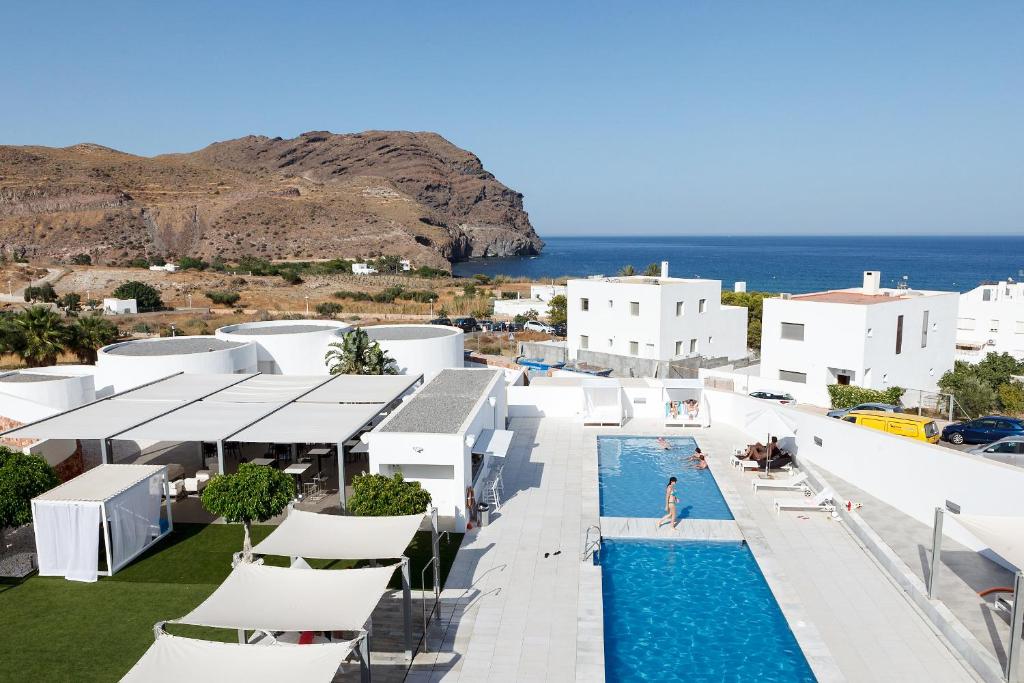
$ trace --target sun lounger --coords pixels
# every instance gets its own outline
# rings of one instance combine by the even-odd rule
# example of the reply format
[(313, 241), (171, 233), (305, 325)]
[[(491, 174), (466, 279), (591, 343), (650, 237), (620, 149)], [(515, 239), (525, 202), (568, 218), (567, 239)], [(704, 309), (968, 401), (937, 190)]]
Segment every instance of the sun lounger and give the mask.
[(730, 457), (730, 463), (737, 469), (749, 470), (758, 469), (760, 468), (759, 462), (738, 457), (736, 454)]
[(800, 473), (784, 479), (762, 479), (756, 478), (752, 480), (752, 487), (755, 492), (761, 489), (786, 490), (804, 490), (806, 487), (807, 473)]
[(793, 498), (789, 499), (775, 499), (774, 504), (775, 510), (777, 514), (784, 510), (811, 511), (820, 511), (831, 512), (835, 510), (833, 502), (834, 493), (831, 489), (826, 487), (822, 491), (812, 498), (808, 499)]

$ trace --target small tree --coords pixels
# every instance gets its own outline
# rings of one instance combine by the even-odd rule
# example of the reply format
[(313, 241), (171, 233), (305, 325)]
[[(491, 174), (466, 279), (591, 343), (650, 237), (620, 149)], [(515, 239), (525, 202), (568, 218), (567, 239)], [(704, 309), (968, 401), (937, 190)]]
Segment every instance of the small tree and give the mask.
[(324, 302), (316, 305), (315, 309), (318, 315), (327, 318), (335, 318), (343, 309), (342, 305), (334, 302)]
[(231, 306), (235, 304), (240, 300), (241, 296), (238, 292), (232, 291), (222, 291), (212, 290), (206, 292), (205, 295), (211, 302), (220, 305)]
[(79, 254), (74, 256), (70, 260), (71, 264), (76, 265), (92, 265), (92, 260), (90, 254)]
[(253, 522), (263, 522), (282, 513), (289, 503), (295, 496), (295, 483), (291, 476), (274, 468), (248, 463), (242, 463), (235, 474), (213, 476), (202, 493), (202, 505), (212, 514), (224, 517), (227, 522), (242, 523), (244, 528), (243, 559), (247, 562), (252, 560), (251, 526)]
[(329, 343), (329, 349), (325, 355), (325, 361), (331, 375), (344, 374), (371, 375), (398, 375), (394, 360), (380, 346), (378, 342), (370, 340), (369, 335), (360, 327), (345, 335), (342, 342)]
[(651, 277), (659, 276), (661, 271), (659, 263), (652, 263), (647, 265), (644, 271), (644, 275)]
[(392, 477), (380, 474), (367, 474), (357, 475), (353, 481), (353, 495), (349, 502), (349, 509), (353, 514), (361, 516), (386, 516), (409, 515), (425, 512), (431, 502), (431, 494), (423, 488), (419, 482), (404, 480), (400, 471)]
[(556, 295), (548, 301), (549, 307), (548, 317), (550, 325), (561, 325), (567, 323), (567, 300), (565, 295)]
[(138, 311), (143, 312), (161, 310), (164, 306), (158, 290), (151, 286), (138, 281), (129, 281), (122, 284), (113, 291), (113, 297), (120, 299), (135, 299)]
[(74, 293), (69, 293), (60, 298), (59, 307), (65, 310), (69, 314), (75, 313), (81, 310), (81, 295)]
[(634, 267), (630, 264), (626, 264), (620, 269), (618, 274), (621, 276), (631, 276), (635, 275), (635, 271)]
[(22, 453), (0, 446), (0, 536), (5, 528), (24, 525), (32, 521), (30, 500), (57, 485), (59, 481), (52, 467), (42, 457)]
[(998, 389), (999, 401), (1003, 409), (1007, 414), (1016, 415), (1024, 414), (1024, 384), (1017, 380), (1001, 384)]
[(998, 397), (995, 389), (977, 377), (971, 376), (961, 381), (954, 393), (955, 400), (969, 417), (977, 417), (990, 412), (995, 405)]
[(45, 303), (51, 303), (57, 301), (58, 297), (53, 285), (49, 282), (44, 282), (40, 285), (26, 287), (22, 296), (26, 302), (41, 301)]

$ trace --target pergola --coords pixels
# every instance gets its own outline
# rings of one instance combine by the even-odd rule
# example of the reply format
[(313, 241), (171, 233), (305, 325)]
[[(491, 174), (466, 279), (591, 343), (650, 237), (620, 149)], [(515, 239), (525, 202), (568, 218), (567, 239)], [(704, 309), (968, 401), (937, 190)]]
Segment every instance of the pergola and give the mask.
[[(276, 555), (290, 557), (294, 565), (296, 558), (340, 560), (371, 560), (400, 558), (403, 593), (403, 613), (407, 660), (411, 661), (413, 653), (412, 638), (412, 610), (409, 560), (405, 553), (425, 518), (425, 514), (379, 517), (345, 516), (322, 514), (290, 509), (287, 517), (268, 537), (254, 547), (252, 552), (261, 555)], [(436, 527), (432, 544), (435, 569), (439, 563)]]
[(112, 440), (199, 442), (216, 443), (219, 473), (224, 473), (224, 443), (229, 442), (270, 443), (320, 443), (337, 444), (340, 505), (346, 506), (344, 462), (345, 444), (388, 411), (422, 379), (422, 375), (358, 376), (348, 375), (321, 376), (242, 374), (186, 374), (178, 373), (0, 434), (12, 438), (99, 439), (103, 463), (110, 461), (110, 444)]

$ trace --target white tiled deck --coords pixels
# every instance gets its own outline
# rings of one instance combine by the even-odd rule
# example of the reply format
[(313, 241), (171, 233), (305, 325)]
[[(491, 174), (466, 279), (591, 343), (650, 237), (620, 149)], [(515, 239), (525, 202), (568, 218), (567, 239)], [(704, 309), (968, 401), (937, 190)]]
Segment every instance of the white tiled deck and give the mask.
[(819, 679), (861, 681), (969, 681), (972, 676), (840, 522), (821, 514), (773, 513), (772, 499), (795, 494), (751, 491), (749, 479), (756, 475), (737, 472), (727, 465), (728, 452), (744, 440), (738, 431), (721, 427), (702, 430), (665, 429), (654, 422), (635, 421), (622, 428), (585, 428), (573, 421), (549, 419), (513, 419), (516, 436), (504, 470), (507, 501), (488, 527), (467, 534), (446, 585), (441, 620), (431, 627), (430, 652), (417, 654), (407, 681), (603, 681), (603, 652), (599, 569), (581, 559), (586, 528), (598, 520), (595, 441), (598, 434), (689, 434), (698, 439), (745, 535)]

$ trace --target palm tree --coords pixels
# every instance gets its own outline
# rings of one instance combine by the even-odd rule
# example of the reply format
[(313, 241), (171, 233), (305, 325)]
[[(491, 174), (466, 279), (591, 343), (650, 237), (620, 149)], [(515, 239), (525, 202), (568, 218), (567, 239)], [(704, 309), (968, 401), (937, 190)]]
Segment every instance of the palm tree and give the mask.
[(70, 329), (70, 350), (74, 352), (81, 363), (94, 365), (97, 360), (97, 350), (102, 347), (117, 340), (118, 336), (117, 327), (99, 313), (87, 316), (83, 316), (77, 319)]
[(16, 352), (28, 367), (37, 367), (55, 364), (59, 355), (64, 351), (68, 338), (68, 329), (58, 314), (46, 306), (32, 306), (25, 309), (15, 317), (14, 322), (23, 337), (22, 345)]
[(14, 314), (0, 313), (0, 355), (9, 354), (17, 354), (19, 350), (24, 344), (24, 336), (20, 328), (15, 322)]
[(371, 375), (389, 375), (398, 374), (394, 359), (387, 355), (377, 341), (371, 341), (366, 331), (360, 327), (345, 335), (342, 342), (331, 343), (325, 357), (325, 361), (331, 375), (344, 374)]
[(631, 264), (627, 264), (620, 269), (619, 274), (621, 276), (631, 276), (635, 275), (635, 269)]

